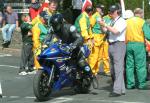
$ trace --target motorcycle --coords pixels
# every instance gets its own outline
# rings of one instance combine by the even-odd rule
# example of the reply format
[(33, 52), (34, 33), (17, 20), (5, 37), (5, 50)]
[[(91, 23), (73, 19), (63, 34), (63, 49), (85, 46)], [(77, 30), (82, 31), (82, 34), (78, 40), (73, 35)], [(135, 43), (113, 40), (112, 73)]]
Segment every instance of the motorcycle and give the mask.
[[(42, 101), (49, 100), (50, 98), (50, 94), (55, 91), (59, 91), (64, 87), (72, 87), (76, 93), (87, 93), (90, 91), (90, 87), (92, 82), (92, 75), (91, 70), (89, 66), (87, 66), (83, 68), (79, 68), (79, 67), (74, 59), (72, 59), (72, 53), (70, 50), (70, 45), (64, 44), (63, 44), (60, 42), (56, 42), (51, 44), (47, 47), (48, 48), (43, 49), (39, 56), (38, 55), (38, 60), (40, 64), (43, 68), (37, 71), (37, 72), (35, 75), (33, 82), (33, 87), (34, 93), (37, 99), (37, 100)], [(89, 51), (87, 47), (85, 45), (81, 50), (80, 52), (82, 52), (82, 50), (86, 57), (87, 56), (89, 55)]]

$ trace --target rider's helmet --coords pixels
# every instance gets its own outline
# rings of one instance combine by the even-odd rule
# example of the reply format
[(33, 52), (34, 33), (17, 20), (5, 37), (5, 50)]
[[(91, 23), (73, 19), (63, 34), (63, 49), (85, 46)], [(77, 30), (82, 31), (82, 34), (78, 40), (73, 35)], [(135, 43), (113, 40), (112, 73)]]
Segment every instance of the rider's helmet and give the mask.
[(55, 32), (59, 32), (60, 31), (63, 24), (63, 16), (60, 14), (55, 14), (51, 17), (50, 22), (51, 23), (49, 23), (52, 27), (54, 31)]

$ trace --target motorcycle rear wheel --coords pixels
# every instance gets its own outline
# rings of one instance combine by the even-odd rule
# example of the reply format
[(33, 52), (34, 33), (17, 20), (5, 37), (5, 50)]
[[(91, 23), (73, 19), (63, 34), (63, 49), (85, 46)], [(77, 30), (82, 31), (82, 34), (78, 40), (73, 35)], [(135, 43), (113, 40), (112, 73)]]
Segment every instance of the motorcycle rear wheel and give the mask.
[(47, 72), (43, 70), (38, 70), (34, 78), (33, 83), (33, 87), (34, 93), (38, 101), (46, 101), (50, 99), (50, 95), (52, 90), (50, 89), (52, 89), (51, 86), (48, 86), (49, 76)]

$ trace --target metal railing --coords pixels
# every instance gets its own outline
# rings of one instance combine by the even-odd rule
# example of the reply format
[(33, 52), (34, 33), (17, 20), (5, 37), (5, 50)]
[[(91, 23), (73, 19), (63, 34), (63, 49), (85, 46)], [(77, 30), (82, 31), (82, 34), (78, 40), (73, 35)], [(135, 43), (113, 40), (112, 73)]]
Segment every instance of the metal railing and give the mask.
[(8, 5), (12, 6), (14, 11), (18, 13), (29, 13), (29, 9), (27, 8), (29, 8), (31, 4), (29, 3), (4, 3), (4, 6)]
[(28, 3), (4, 3), (4, 6), (9, 5), (13, 7), (28, 7), (32, 4)]

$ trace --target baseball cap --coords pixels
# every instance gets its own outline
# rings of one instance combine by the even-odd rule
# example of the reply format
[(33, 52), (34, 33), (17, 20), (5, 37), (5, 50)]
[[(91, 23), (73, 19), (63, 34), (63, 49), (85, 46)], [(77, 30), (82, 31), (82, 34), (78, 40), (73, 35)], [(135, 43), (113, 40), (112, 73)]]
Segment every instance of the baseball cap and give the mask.
[(96, 7), (97, 8), (105, 9), (104, 8), (105, 6), (101, 4), (97, 4)]
[(111, 13), (117, 10), (119, 10), (119, 6), (117, 5), (111, 5), (109, 8), (109, 12), (111, 12)]

